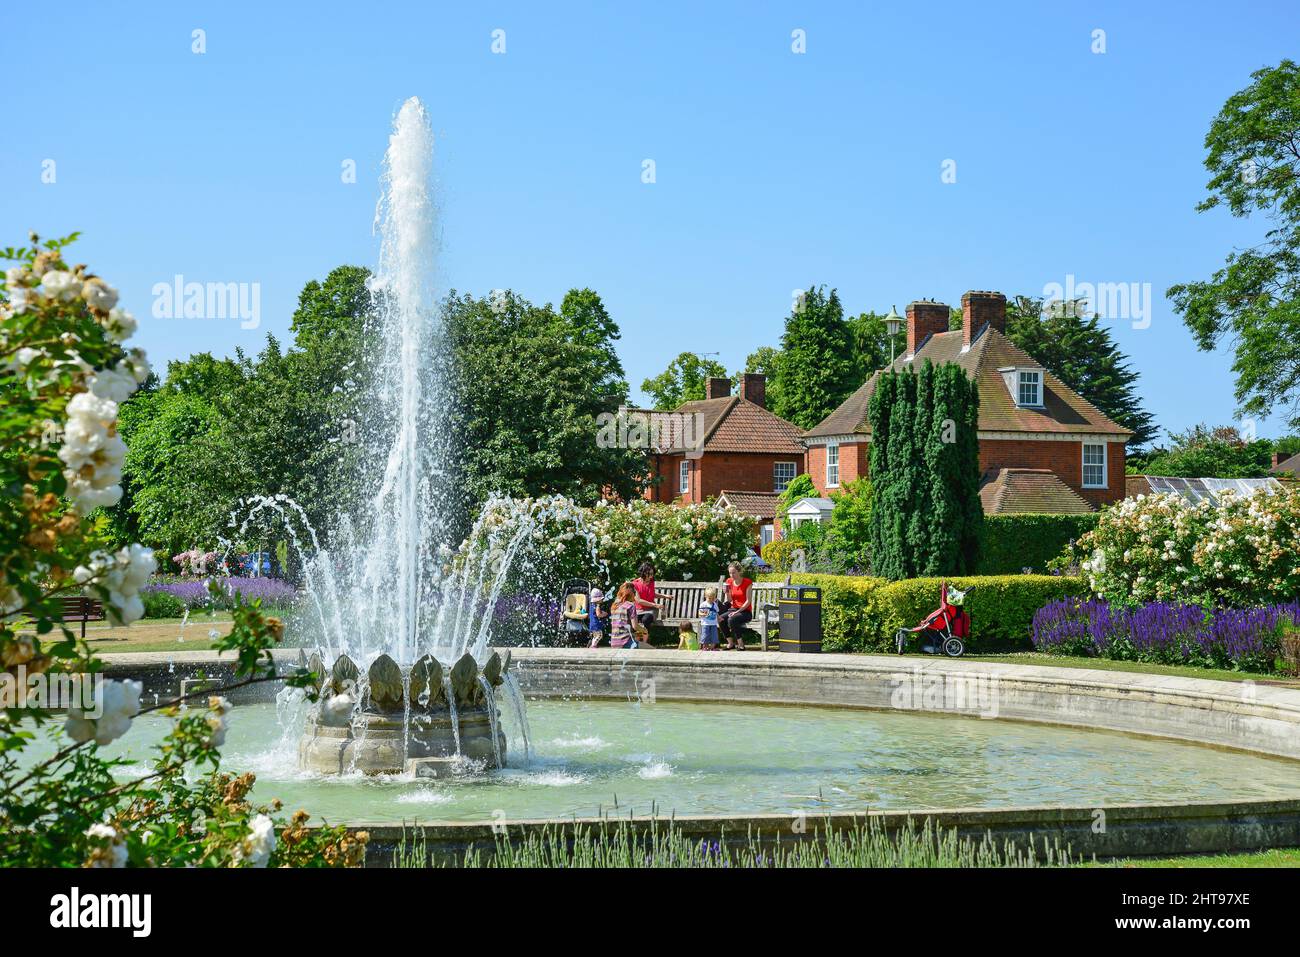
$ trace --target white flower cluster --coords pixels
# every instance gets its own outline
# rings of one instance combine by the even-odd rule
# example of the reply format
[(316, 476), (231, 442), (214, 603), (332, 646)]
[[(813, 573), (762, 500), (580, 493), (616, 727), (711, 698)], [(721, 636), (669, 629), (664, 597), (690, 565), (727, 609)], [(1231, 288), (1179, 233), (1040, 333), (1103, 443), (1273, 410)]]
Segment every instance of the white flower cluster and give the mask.
[(133, 719), (139, 712), (142, 683), (135, 680), (107, 681), (102, 685), (102, 712), (98, 718), (87, 717), (78, 705), (69, 706), (65, 729), (72, 741), (80, 743), (93, 739), (100, 745), (106, 745), (125, 734), (130, 727)]
[(123, 835), (111, 825), (99, 823), (91, 826), (85, 833), (92, 845), (92, 852), (87, 864), (89, 868), (125, 868), (128, 858), (128, 850)]
[(132, 544), (111, 555), (102, 551), (92, 552), (88, 565), (78, 566), (73, 575), (75, 582), (83, 585), (93, 583), (108, 589), (108, 600), (106, 611), (111, 625), (128, 625), (142, 617), (144, 610), (139, 591), (156, 569), (157, 565), (153, 551), (139, 544)]
[(1129, 498), (1102, 511), (1097, 528), (1082, 537), (1079, 546), (1092, 554), (1080, 564), (1096, 594), (1116, 602), (1201, 601), (1217, 605), (1245, 607), (1293, 599), (1300, 587), (1300, 490), (1286, 488), (1271, 493), (1263, 488), (1243, 497), (1229, 491), (1194, 504), (1173, 493)]
[(276, 838), (273, 821), (266, 814), (259, 814), (251, 820), (249, 832), (234, 849), (234, 860), (238, 863), (245, 863), (249, 866), (257, 868), (266, 867), (276, 845)]
[(210, 713), (206, 723), (211, 731), (206, 743), (209, 748), (219, 748), (224, 745), (228, 728), (228, 716), (233, 707), (225, 697), (213, 696), (209, 698)]
[(142, 353), (136, 350), (114, 368), (98, 371), (88, 382), (89, 390), (75, 395), (67, 405), (68, 420), (64, 429), (63, 443), (58, 454), (65, 466), (64, 474), (68, 484), (68, 494), (79, 514), (87, 515), (97, 507), (110, 507), (119, 501), (122, 493), (120, 479), (127, 446), (117, 434), (118, 406), (149, 376), (149, 367)]

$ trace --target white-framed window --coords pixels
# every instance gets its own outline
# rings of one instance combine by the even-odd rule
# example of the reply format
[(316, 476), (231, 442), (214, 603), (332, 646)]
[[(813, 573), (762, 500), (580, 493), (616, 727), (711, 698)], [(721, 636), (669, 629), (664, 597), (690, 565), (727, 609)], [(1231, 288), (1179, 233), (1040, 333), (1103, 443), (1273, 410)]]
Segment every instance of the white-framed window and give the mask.
[(690, 460), (683, 458), (679, 464), (679, 492), (687, 495), (690, 491), (690, 479), (691, 465)]
[(774, 525), (770, 523), (761, 526), (760, 534), (761, 546), (765, 546), (774, 540)]
[(829, 487), (838, 487), (840, 483), (839, 458), (839, 445), (836, 443), (831, 443), (826, 446), (826, 485)]
[(1086, 488), (1107, 488), (1107, 461), (1106, 443), (1102, 442), (1098, 443), (1084, 442), (1082, 446), (1082, 485)]
[(1019, 370), (1018, 375), (1018, 405), (1023, 406), (1042, 406), (1042, 373), (1036, 370)]
[(774, 462), (774, 491), (779, 492), (785, 491), (789, 484), (796, 476), (796, 462)]

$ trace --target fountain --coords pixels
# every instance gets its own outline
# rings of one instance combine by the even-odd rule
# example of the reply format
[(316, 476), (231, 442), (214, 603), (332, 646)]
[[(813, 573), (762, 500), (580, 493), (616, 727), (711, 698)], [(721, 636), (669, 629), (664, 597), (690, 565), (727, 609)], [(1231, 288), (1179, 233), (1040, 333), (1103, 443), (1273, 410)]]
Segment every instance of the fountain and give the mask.
[(481, 670), (472, 655), (465, 653), (446, 675), (439, 660), (426, 654), (405, 670), (388, 654), (381, 654), (371, 665), (363, 682), (356, 664), (346, 654), (338, 657), (327, 675), (317, 654), (301, 663), (320, 677), (318, 708), (309, 716), (299, 747), (299, 764), (305, 769), (330, 774), (354, 772), (373, 774), (406, 772), (416, 777), (446, 777), (465, 769), (470, 762), (487, 767), (503, 767), (506, 743), (499, 726), (495, 689), (503, 686), (510, 659), (493, 651)]
[[(525, 521), (507, 531), (485, 527), (482, 515), (471, 536), (483, 549), (454, 551), (446, 519), (454, 511), (451, 431), (447, 414), (451, 397), (443, 325), (431, 297), (437, 234), (431, 190), (433, 137), (427, 113), (418, 99), (408, 99), (398, 111), (385, 157), (384, 190), (375, 219), (382, 238), (379, 265), (370, 285), (379, 321), (380, 347), (365, 407), (369, 423), (364, 445), (372, 457), (362, 467), (362, 479), (374, 478), (368, 508), (355, 527), (344, 520), (334, 549), (324, 551), (311, 533), (311, 551), (303, 572), (319, 638), (318, 651), (302, 661), (321, 677), (319, 702), (307, 713), (298, 753), (301, 767), (325, 773), (408, 773), (440, 777), (467, 764), (499, 768), (506, 760), (506, 742), (497, 700), (508, 701), (523, 733), (523, 703), (517, 682), (508, 679), (509, 658), (488, 651), (493, 610), (510, 568), (536, 529)], [(270, 508), (289, 520), (297, 506), (282, 497), (260, 501), (251, 514)]]

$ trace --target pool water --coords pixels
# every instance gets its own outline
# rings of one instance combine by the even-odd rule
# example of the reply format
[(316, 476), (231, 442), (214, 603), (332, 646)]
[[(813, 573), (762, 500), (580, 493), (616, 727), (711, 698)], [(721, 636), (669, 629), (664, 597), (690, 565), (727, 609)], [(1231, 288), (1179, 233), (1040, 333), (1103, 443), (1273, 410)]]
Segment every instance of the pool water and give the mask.
[[(241, 705), (233, 712), (222, 764), (226, 770), (257, 773), (256, 799), (279, 797), (289, 811), (301, 808), (330, 822), (400, 823), (636, 814), (782, 813), (1066, 804), (1081, 805), (1290, 797), (1300, 794), (1300, 762), (1114, 733), (963, 717), (792, 706), (539, 700), (528, 703), (533, 758), (526, 764), (515, 728), (508, 769), (438, 782), (409, 778), (323, 777), (296, 769), (297, 728), (270, 704)], [(141, 719), (118, 753), (143, 762), (167, 725), (163, 719)]]

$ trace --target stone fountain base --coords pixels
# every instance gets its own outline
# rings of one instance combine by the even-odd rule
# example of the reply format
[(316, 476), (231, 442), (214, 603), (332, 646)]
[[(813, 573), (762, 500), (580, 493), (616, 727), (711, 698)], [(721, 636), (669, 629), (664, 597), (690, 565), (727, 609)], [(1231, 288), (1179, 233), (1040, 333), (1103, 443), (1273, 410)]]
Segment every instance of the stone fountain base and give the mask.
[[(427, 655), (406, 672), (385, 654), (376, 659), (363, 679), (353, 661), (341, 655), (319, 686), (320, 700), (308, 716), (299, 745), (299, 767), (324, 774), (383, 774), (410, 773), (422, 777), (445, 777), (470, 767), (499, 769), (505, 762), (507, 747), (493, 690), (503, 683), (510, 656), (503, 661), (494, 653), (480, 672), (472, 656), (462, 656), (444, 680), (440, 663)], [(307, 665), (317, 675), (324, 674), (319, 657), (314, 656)]]

